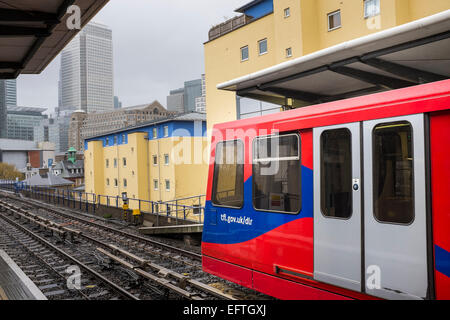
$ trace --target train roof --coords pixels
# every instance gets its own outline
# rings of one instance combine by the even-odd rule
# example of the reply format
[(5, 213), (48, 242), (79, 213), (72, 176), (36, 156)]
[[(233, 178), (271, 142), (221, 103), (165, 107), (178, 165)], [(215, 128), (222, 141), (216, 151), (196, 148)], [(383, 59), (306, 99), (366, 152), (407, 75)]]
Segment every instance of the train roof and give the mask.
[[(423, 113), (450, 109), (450, 79), (437, 82), (384, 92), (353, 98), (300, 108), (288, 111), (257, 117), (223, 123), (214, 126), (215, 130), (223, 130), (235, 128), (262, 127), (269, 127), (281, 132), (309, 128), (325, 126), (399, 116), (410, 114)], [(424, 103), (416, 103), (421, 100)]]

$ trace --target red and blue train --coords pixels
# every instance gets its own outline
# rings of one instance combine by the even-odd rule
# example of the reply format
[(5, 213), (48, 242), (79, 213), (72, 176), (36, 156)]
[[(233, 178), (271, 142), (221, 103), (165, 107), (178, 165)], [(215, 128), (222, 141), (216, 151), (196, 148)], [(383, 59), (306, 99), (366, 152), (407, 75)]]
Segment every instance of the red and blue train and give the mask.
[(202, 247), (204, 271), (280, 299), (450, 299), (450, 79), (439, 82), (312, 106), (265, 116), (216, 125), (213, 131)]

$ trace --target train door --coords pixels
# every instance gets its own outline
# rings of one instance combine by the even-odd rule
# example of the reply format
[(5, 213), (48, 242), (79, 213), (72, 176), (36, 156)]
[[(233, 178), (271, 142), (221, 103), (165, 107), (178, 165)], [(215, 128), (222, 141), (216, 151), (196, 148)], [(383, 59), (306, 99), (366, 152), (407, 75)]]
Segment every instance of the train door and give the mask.
[(428, 285), (427, 254), (427, 221), (425, 155), (425, 135), (424, 114), (377, 120), (314, 129), (314, 278), (319, 281), (383, 298), (392, 299), (419, 299), (427, 297)]
[(427, 297), (428, 282), (427, 259), (427, 207), (426, 203), (425, 142), (424, 114), (363, 122), (364, 156), (364, 221), (366, 282), (365, 289), (368, 294), (389, 299), (423, 299)]
[(360, 134), (360, 123), (355, 123), (336, 126), (313, 129), (314, 159), (314, 276), (316, 280), (357, 291), (361, 291), (361, 193), (360, 188), (361, 170), (360, 147), (361, 143)]

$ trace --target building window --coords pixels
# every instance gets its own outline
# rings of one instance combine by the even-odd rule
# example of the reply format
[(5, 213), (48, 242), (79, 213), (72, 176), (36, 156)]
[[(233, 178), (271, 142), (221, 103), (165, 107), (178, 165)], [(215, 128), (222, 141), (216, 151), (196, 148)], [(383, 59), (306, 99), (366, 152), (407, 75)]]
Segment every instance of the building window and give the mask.
[(290, 17), (290, 8), (285, 8), (284, 11), (284, 17), (286, 18)]
[(122, 136), (122, 143), (125, 144), (126, 142), (126, 136), (124, 133)]
[(106, 159), (106, 168), (109, 168), (109, 159)]
[(114, 186), (117, 187), (118, 187), (118, 179), (114, 179)]
[(155, 154), (153, 157), (153, 165), (157, 165), (158, 163), (158, 158)]
[(333, 12), (328, 14), (328, 31), (331, 31), (337, 29), (341, 27), (341, 14), (340, 10)]
[(170, 191), (170, 180), (165, 180), (165, 185), (166, 191)]
[(287, 58), (292, 57), (292, 48), (287, 48), (286, 51), (286, 56)]
[(249, 58), (249, 50), (248, 46), (247, 46), (240, 48), (241, 52), (241, 61), (247, 61)]
[(364, 0), (364, 18), (367, 18), (375, 16), (380, 14), (380, 0)]
[(123, 158), (123, 167), (125, 168), (127, 165), (127, 159), (125, 158)]
[(352, 211), (352, 166), (351, 143), (351, 131), (345, 129), (330, 130), (324, 131), (321, 136), (321, 159), (320, 166), (321, 188), (320, 192), (321, 196), (321, 209), (324, 216), (334, 218), (340, 218), (347, 219), (351, 217)]
[(108, 177), (106, 180), (106, 185), (109, 186), (110, 184), (110, 180)]
[(258, 210), (296, 214), (300, 212), (301, 206), (301, 176), (300, 139), (297, 134), (288, 134), (287, 135), (260, 137), (256, 138), (253, 143), (253, 204), (255, 209)]
[(214, 205), (235, 208), (240, 208), (243, 206), (244, 190), (244, 144), (239, 140), (231, 141), (219, 142), (216, 147), (212, 195), (212, 201)]
[(118, 143), (118, 137), (116, 136), (114, 136), (114, 145), (117, 145)]
[(169, 135), (169, 130), (168, 126), (164, 126), (164, 137), (168, 137)]
[(157, 128), (153, 128), (153, 139), (157, 139)]
[(127, 179), (123, 179), (123, 187), (126, 188), (127, 186)]
[(109, 138), (106, 138), (106, 140), (105, 145), (108, 146), (109, 146)]
[(154, 186), (154, 190), (158, 190), (159, 185), (158, 180), (153, 180)]
[(169, 165), (169, 155), (167, 154), (164, 155), (165, 165)]
[(373, 183), (374, 215), (377, 221), (388, 223), (409, 224), (413, 222), (414, 218), (414, 185), (413, 146), (412, 142), (413, 136), (412, 127), (409, 122), (404, 121), (402, 122), (386, 123), (376, 126), (373, 131)]
[(260, 55), (266, 54), (268, 52), (268, 48), (267, 39), (263, 39), (258, 42), (259, 54)]

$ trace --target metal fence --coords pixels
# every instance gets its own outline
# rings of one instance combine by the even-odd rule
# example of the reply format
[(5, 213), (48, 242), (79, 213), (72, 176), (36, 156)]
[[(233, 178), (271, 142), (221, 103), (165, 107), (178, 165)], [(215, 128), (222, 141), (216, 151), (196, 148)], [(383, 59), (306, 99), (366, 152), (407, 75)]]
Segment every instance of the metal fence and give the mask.
[[(205, 195), (200, 195), (200, 196), (178, 199), (166, 202), (158, 201), (153, 201), (130, 198), (128, 200), (130, 209), (139, 209), (142, 214), (152, 214), (157, 216), (162, 216), (176, 219), (176, 224), (178, 224), (178, 220), (182, 220), (197, 223), (203, 223), (204, 211), (204, 203)], [(123, 204), (122, 198), (118, 196), (97, 195), (97, 203), (109, 207), (122, 208)], [(190, 203), (185, 202), (191, 200)]]
[[(123, 199), (119, 196), (97, 195), (92, 193), (88, 193), (59, 188), (33, 187), (26, 185), (19, 185), (13, 181), (0, 181), (0, 189), (18, 192), (27, 193), (32, 198), (44, 201), (51, 204), (62, 205), (71, 208), (88, 212), (90, 208), (94, 212), (98, 209), (100, 205), (108, 207), (121, 209), (123, 206)], [(193, 223), (203, 223), (205, 194), (200, 196), (190, 197), (164, 202), (160, 202), (137, 199), (129, 199), (129, 209), (139, 209), (142, 215), (150, 214), (156, 216), (156, 226), (159, 225), (159, 217), (173, 218), (177, 224), (181, 221)]]
[(213, 40), (222, 36), (234, 30), (239, 28), (244, 25), (248, 24), (248, 23), (253, 19), (248, 16), (244, 15), (240, 15), (230, 19), (220, 24), (213, 27), (209, 30), (209, 41)]

